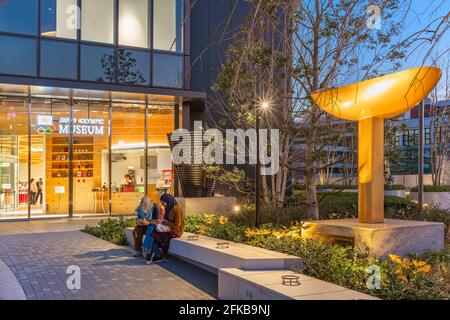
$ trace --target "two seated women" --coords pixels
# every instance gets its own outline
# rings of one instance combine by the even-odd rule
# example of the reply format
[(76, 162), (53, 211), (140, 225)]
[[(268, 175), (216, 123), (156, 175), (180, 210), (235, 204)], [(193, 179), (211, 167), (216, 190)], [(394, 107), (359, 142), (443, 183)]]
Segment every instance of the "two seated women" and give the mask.
[[(140, 204), (135, 211), (137, 218), (137, 224), (133, 232), (136, 253), (135, 257), (146, 256), (146, 264), (149, 264), (162, 261), (163, 254), (167, 254), (171, 238), (180, 238), (184, 231), (184, 224), (182, 208), (178, 204), (175, 198), (169, 194), (163, 194), (160, 199), (161, 206), (154, 202), (147, 196), (142, 198)], [(145, 241), (142, 240), (145, 233)]]

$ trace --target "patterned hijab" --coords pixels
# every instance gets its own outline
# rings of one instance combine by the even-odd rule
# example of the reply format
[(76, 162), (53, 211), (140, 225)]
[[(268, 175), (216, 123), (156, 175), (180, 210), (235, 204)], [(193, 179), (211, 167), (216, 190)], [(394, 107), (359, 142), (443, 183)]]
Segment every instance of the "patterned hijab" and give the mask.
[(169, 220), (170, 213), (174, 206), (178, 205), (178, 204), (175, 198), (170, 194), (164, 193), (159, 199), (167, 204), (165, 208), (165, 219)]

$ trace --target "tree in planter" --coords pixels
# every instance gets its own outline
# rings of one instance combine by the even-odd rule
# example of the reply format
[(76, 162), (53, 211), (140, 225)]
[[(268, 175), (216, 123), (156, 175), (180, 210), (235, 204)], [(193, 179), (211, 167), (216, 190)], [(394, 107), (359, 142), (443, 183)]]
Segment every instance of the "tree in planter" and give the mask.
[(397, 137), (399, 137), (401, 133), (405, 131), (407, 127), (405, 123), (401, 123), (392, 119), (387, 119), (389, 120), (385, 120), (385, 167), (384, 165), (385, 171), (384, 170), (385, 184), (388, 185), (392, 185), (394, 182), (394, 178), (392, 172), (392, 167), (398, 167), (402, 152), (398, 143)]
[[(365, 79), (379, 74), (380, 66), (388, 62), (395, 68), (399, 66), (397, 61), (404, 57), (401, 45), (391, 45), (391, 39), (401, 32), (400, 18), (394, 17), (401, 9), (408, 10), (402, 0), (390, 1), (380, 0), (372, 2), (383, 12), (383, 30), (368, 29), (367, 3), (363, 1), (295, 1), (255, 0), (247, 21), (228, 52), (227, 60), (216, 84), (217, 91), (225, 94), (225, 99), (216, 99), (209, 109), (222, 116), (227, 125), (237, 128), (246, 128), (254, 126), (253, 106), (259, 99), (270, 97), (275, 108), (272, 115), (267, 116), (264, 123), (269, 128), (280, 128), (281, 173), (263, 180), (265, 200), (278, 204), (283, 204), (288, 172), (304, 178), (307, 196), (308, 216), (313, 219), (319, 218), (316, 184), (319, 173), (346, 159), (345, 153), (329, 156), (327, 147), (341, 144), (346, 132), (334, 118), (326, 114), (312, 102), (309, 93), (325, 88)], [(364, 55), (364, 62), (359, 58)]]

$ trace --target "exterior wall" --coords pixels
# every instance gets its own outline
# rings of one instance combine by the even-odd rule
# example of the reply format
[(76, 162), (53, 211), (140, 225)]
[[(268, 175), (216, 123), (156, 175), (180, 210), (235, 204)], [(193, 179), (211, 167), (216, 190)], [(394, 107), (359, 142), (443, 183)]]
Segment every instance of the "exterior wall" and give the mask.
[(210, 93), (210, 87), (216, 78), (224, 60), (226, 51), (230, 43), (229, 39), (232, 37), (234, 31), (237, 30), (244, 20), (250, 7), (250, 2), (241, 0), (196, 0), (191, 11), (191, 21), (190, 25), (191, 31), (191, 89)]
[(196, 214), (206, 214), (227, 215), (231, 215), (236, 204), (236, 197), (218, 197), (196, 198), (192, 198), (176, 197), (177, 201), (183, 209), (185, 216)]

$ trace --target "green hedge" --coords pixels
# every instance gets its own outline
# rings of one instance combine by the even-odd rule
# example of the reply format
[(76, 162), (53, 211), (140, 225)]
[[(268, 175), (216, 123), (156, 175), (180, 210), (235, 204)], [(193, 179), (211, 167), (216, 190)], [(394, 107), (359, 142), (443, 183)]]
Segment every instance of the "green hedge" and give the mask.
[[(317, 185), (317, 190), (325, 189), (344, 190), (354, 190), (358, 189), (358, 185), (352, 185), (348, 186), (344, 185)], [(400, 184), (393, 184), (391, 185), (386, 185), (384, 186), (384, 190), (405, 190), (405, 186)]]
[(109, 241), (119, 245), (125, 245), (127, 241), (125, 234), (125, 229), (128, 227), (135, 227), (135, 219), (126, 219), (122, 218), (116, 219), (101, 220), (97, 226), (92, 226), (86, 225), (82, 231), (107, 241)]
[(398, 184), (393, 184), (391, 185), (384, 185), (384, 190), (404, 190), (406, 189), (404, 185)]
[[(450, 192), (450, 185), (428, 185), (424, 185), (424, 192)], [(418, 192), (418, 186), (411, 188), (410, 192)]]
[(318, 185), (315, 187), (319, 190), (322, 189), (326, 189), (343, 190), (353, 190), (358, 189), (358, 185), (344, 185), (332, 184), (330, 185)]

